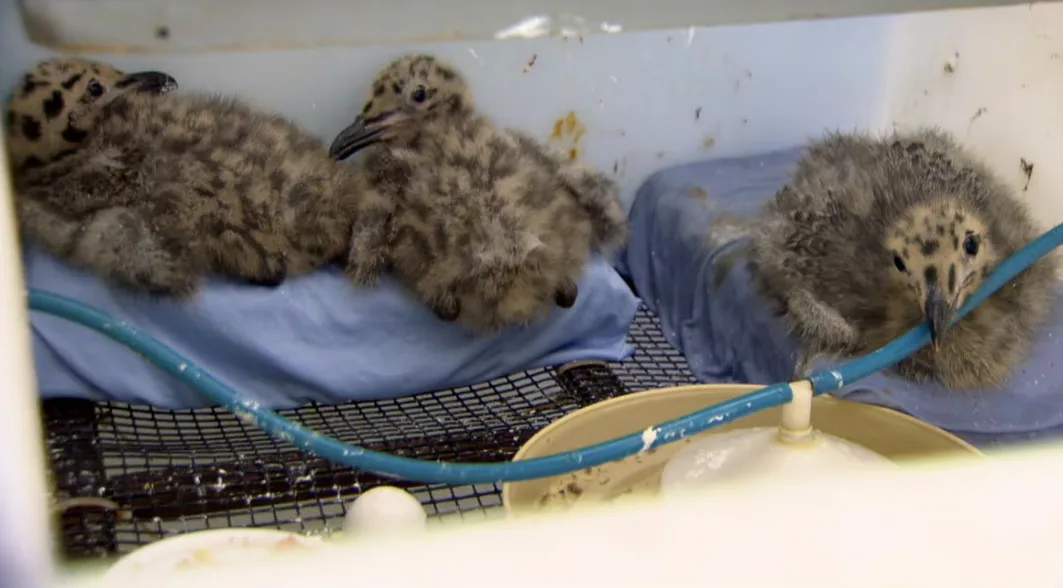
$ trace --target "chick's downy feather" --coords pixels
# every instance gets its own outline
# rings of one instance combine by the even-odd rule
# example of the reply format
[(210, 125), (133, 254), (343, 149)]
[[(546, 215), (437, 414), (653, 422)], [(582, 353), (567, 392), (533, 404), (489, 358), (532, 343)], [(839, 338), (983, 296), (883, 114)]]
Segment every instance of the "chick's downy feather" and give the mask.
[(430, 56), (418, 55), (398, 59), (376, 76), (372, 93), (356, 123), (333, 142), (332, 153), (340, 159), (353, 151), (348, 147), (371, 135), (373, 145), (354, 165), (364, 170), (382, 196), (376, 214), (364, 214), (358, 222), (379, 228), (357, 225), (348, 268), (357, 281), (370, 283), (388, 267), (444, 320), (456, 320), (473, 330), (490, 332), (535, 321), (556, 306), (570, 308), (578, 296), (577, 284), (591, 251), (612, 251), (626, 240), (626, 216), (620, 206), (615, 183), (596, 170), (568, 161), (520, 131), (502, 129), (474, 110), (466, 84), (455, 70)]
[[(926, 129), (910, 133), (879, 137), (868, 134), (831, 134), (809, 145), (789, 181), (766, 206), (754, 228), (752, 257), (759, 288), (785, 318), (804, 346), (807, 361), (821, 354), (856, 355), (868, 353), (930, 318), (925, 313), (932, 291), (942, 292), (951, 309), (960, 306), (995, 266), (1039, 235), (1024, 207), (990, 171), (940, 130)], [(1034, 333), (1048, 316), (1057, 288), (1055, 255), (1038, 262), (917, 353), (897, 366), (898, 373), (913, 380), (935, 379), (951, 388), (998, 385), (1022, 358)]]
[[(113, 82), (106, 100), (89, 100), (71, 90), (66, 104), (94, 107), (92, 121), (80, 141), (43, 163), (20, 170), (15, 177), (22, 232), (53, 253), (132, 289), (182, 297), (195, 291), (204, 276), (215, 273), (273, 286), (290, 276), (307, 273), (347, 251), (351, 224), (364, 183), (350, 167), (330, 159), (322, 143), (284, 118), (257, 110), (235, 98), (192, 94), (121, 91)], [(11, 111), (29, 108), (26, 102), (12, 104)], [(35, 78), (45, 82), (56, 79), (37, 72)], [(52, 86), (64, 91), (62, 79)]]
[(457, 320), (475, 331), (493, 331), (531, 321), (554, 305), (569, 307), (576, 301), (578, 283), (589, 248), (591, 228), (588, 222), (580, 222), (576, 203), (571, 199), (550, 197), (554, 178), (531, 165), (521, 165), (520, 153), (508, 137), (500, 136), (486, 143), (466, 142), (468, 160), (461, 162), (456, 150), (449, 150), (449, 163), (441, 166), (436, 158), (404, 148), (373, 150), (364, 161), (367, 167), (383, 165), (405, 169), (391, 191), (379, 190), (393, 198), (394, 212), (387, 220), (387, 241), (352, 247), (350, 268), (362, 282), (371, 265), (362, 263), (363, 255), (387, 254), (386, 265), (444, 320)]

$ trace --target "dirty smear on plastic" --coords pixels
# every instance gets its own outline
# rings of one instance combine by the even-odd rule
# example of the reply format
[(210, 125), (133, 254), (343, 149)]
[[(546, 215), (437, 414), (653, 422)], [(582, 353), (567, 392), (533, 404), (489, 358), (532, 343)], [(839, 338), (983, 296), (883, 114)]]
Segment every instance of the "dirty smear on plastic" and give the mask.
[[(668, 461), (684, 445), (693, 441), (694, 437), (686, 437), (680, 441), (658, 448), (652, 448), (615, 461), (554, 477), (535, 503), (534, 508), (555, 508), (568, 509), (581, 504), (610, 503), (626, 501), (632, 498), (646, 498), (656, 496), (659, 491), (660, 475)], [(656, 433), (656, 428), (645, 429)]]

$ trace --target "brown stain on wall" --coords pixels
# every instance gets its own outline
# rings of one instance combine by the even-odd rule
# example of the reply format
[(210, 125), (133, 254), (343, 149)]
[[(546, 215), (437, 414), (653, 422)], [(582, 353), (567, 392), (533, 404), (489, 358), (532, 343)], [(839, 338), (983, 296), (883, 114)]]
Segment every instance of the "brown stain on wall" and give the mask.
[(586, 132), (586, 127), (579, 119), (574, 111), (568, 111), (565, 115), (555, 120), (550, 137), (551, 141), (562, 143), (569, 156), (573, 161), (579, 157), (580, 141)]

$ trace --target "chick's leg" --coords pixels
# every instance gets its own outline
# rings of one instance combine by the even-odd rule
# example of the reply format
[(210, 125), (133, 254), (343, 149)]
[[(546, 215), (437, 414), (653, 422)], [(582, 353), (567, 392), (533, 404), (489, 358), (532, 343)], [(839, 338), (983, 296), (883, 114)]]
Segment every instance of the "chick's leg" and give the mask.
[(460, 315), (461, 309), (460, 303), (456, 296), (451, 292), (443, 292), (428, 300), (428, 305), (434, 313), (441, 321), (448, 322), (456, 321)]
[(573, 281), (569, 279), (564, 279), (556, 291), (554, 297), (554, 301), (558, 307), (566, 309), (571, 308), (575, 303), (578, 297), (578, 285)]
[(29, 170), (16, 179), (16, 193), (28, 199), (43, 203), (72, 217), (80, 217), (102, 208), (117, 206), (135, 206), (143, 201), (144, 179), (138, 169), (129, 169), (122, 163), (121, 154), (112, 149), (97, 153), (79, 152), (41, 167)]
[(391, 262), (390, 235), (394, 206), (393, 201), (375, 190), (368, 190), (357, 213), (353, 223), (349, 250), (344, 267), (345, 274), (356, 284), (366, 286), (375, 286), (381, 276), (389, 267)]
[(787, 302), (788, 312), (800, 318), (800, 328), (802, 339), (817, 350), (843, 352), (858, 342), (858, 334), (855, 328), (835, 310), (817, 299), (810, 293), (804, 290), (798, 290), (791, 293), (791, 299)]
[(51, 253), (89, 271), (132, 290), (163, 296), (184, 297), (191, 295), (199, 286), (199, 279), (183, 255), (172, 250), (152, 228), (140, 210), (127, 207), (114, 207), (101, 210), (78, 219), (67, 218), (56, 213), (43, 203), (20, 197), (17, 202), (21, 233)]

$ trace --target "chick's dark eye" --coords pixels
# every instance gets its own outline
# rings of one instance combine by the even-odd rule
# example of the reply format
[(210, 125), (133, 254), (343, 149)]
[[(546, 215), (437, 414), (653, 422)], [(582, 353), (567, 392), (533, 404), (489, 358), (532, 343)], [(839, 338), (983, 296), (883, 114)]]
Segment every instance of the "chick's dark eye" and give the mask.
[(963, 243), (963, 248), (965, 253), (970, 256), (974, 256), (978, 254), (979, 248), (979, 244), (978, 239), (971, 235), (967, 235)]
[(411, 96), (412, 100), (417, 103), (423, 103), (427, 98), (427, 94), (426, 90), (422, 87), (417, 87), (413, 92)]
[(900, 256), (894, 256), (893, 261), (894, 265), (899, 271), (904, 272), (906, 271), (906, 266), (904, 262)]
[(104, 93), (104, 88), (102, 84), (98, 81), (96, 79), (92, 79), (89, 83), (87, 90), (89, 94), (93, 97), (98, 97)]

